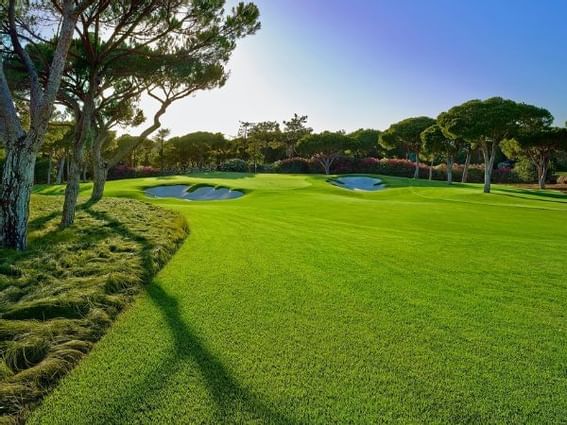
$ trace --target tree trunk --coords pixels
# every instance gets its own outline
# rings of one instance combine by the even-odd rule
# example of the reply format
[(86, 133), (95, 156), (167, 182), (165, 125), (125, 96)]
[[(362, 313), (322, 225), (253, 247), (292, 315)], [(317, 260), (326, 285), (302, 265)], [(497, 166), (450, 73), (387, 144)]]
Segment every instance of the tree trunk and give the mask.
[(469, 148), (467, 151), (465, 162), (463, 170), (462, 178), (461, 182), (463, 183), (467, 183), (468, 179), (468, 171), (470, 164), (472, 154), (472, 150)]
[(108, 173), (108, 169), (102, 163), (102, 166), (94, 164), (96, 165), (93, 168), (93, 187), (90, 200), (92, 202), (98, 202), (103, 196), (105, 185), (107, 178)]
[(419, 157), (419, 153), (416, 153), (416, 157), (415, 166), (414, 174), (413, 178), (415, 179), (419, 179), (419, 164), (420, 166)]
[(68, 180), (70, 173), (70, 155), (68, 151), (66, 155), (67, 156), (66, 161), (66, 180)]
[(494, 140), (490, 148), (486, 143), (482, 150), (485, 161), (484, 180), (484, 193), (491, 193), (491, 178), (495, 160), (497, 143)]
[(65, 167), (65, 156), (63, 156), (59, 161), (58, 169), (56, 179), (56, 184), (58, 184), (58, 185), (62, 184)]
[(82, 181), (85, 182), (87, 181), (87, 170), (86, 165), (84, 165), (82, 171)]
[(94, 100), (91, 92), (90, 97), (85, 102), (82, 113), (77, 116), (77, 122), (81, 124), (77, 129), (74, 136), (71, 157), (69, 161), (70, 163), (69, 175), (67, 179), (67, 186), (65, 189), (65, 200), (63, 203), (63, 216), (61, 220), (61, 227), (64, 228), (72, 225), (75, 221), (75, 212), (77, 208), (77, 202), (79, 198), (79, 192), (81, 184), (81, 172), (83, 169), (85, 161), (85, 147), (92, 134), (92, 117), (94, 110)]
[(51, 181), (52, 165), (52, 158), (50, 154), (48, 157), (48, 163), (47, 180), (47, 184), (50, 185), (51, 185)]
[(430, 163), (429, 170), (429, 181), (432, 181), (433, 177), (433, 172), (434, 160), (432, 159)]
[(541, 174), (538, 180), (539, 180), (539, 188), (543, 190), (544, 188), (545, 190), (545, 186), (546, 178), (545, 173), (544, 173), (542, 174)]
[(102, 199), (109, 168), (102, 155), (103, 147), (107, 139), (108, 133), (104, 129), (101, 133), (100, 129), (99, 132), (96, 136), (92, 145), (92, 152), (91, 152), (93, 167), (93, 187), (90, 199), (91, 202), (97, 202)]
[(538, 164), (537, 170), (538, 168), (538, 184), (540, 189), (545, 189), (546, 181), (547, 180), (548, 162), (549, 161), (545, 160)]
[(90, 4), (86, 1), (82, 3), (82, 7), (75, 9), (73, 0), (66, 0), (58, 4), (63, 18), (59, 27), (57, 41), (51, 62), (47, 67), (49, 74), (45, 83), (40, 83), (35, 66), (26, 49), (20, 43), (16, 27), (15, 9), (16, 1), (9, 1), (8, 6), (8, 17), (7, 21), (14, 51), (25, 67), (29, 83), (29, 115), (30, 121), (28, 134), (24, 133), (20, 117), (16, 113), (12, 96), (4, 72), (4, 62), (0, 59), (0, 113), (2, 117), (2, 136), (6, 148), (6, 158), (2, 173), (2, 180), (0, 188), (0, 246), (22, 250), (27, 246), (27, 227), (29, 216), (29, 204), (34, 177), (34, 171), (37, 154), (43, 142), (43, 138), (47, 129), (60, 84), (66, 61), (66, 57), (71, 43), (78, 15)]
[(453, 160), (453, 155), (448, 155), (447, 164), (447, 182), (450, 186), (452, 184), (453, 180), (453, 173), (452, 173), (454, 158)]
[(70, 162), (70, 171), (65, 191), (65, 195), (61, 225), (62, 228), (66, 228), (74, 223), (76, 209), (80, 188), (81, 172), (84, 159), (84, 144), (74, 147)]
[(333, 161), (333, 159), (328, 157), (323, 157), (325, 158), (320, 158), (318, 159), (321, 165), (323, 166), (325, 174), (328, 175), (330, 174), (330, 169), (332, 165)]
[(27, 246), (27, 225), (29, 217), (29, 203), (33, 184), (36, 153), (32, 147), (33, 143), (28, 135), (24, 141), (16, 141), (11, 144), (11, 148), (6, 150), (6, 156), (3, 168), (0, 190), (0, 247), (24, 250)]

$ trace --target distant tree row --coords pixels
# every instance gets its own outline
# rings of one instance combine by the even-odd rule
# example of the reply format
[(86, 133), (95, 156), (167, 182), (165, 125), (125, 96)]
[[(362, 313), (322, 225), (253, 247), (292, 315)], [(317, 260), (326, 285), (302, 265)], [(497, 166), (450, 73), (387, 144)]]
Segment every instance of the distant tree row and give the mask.
[[(461, 182), (467, 182), (470, 164), (480, 161), (484, 164), (484, 192), (490, 192), (493, 171), (499, 158), (527, 162), (536, 172), (539, 186), (544, 189), (550, 167), (554, 160), (567, 151), (567, 129), (553, 126), (554, 117), (546, 109), (497, 97), (484, 100), (472, 100), (442, 113), (435, 119), (428, 117), (408, 118), (392, 125), (383, 132), (373, 129), (361, 129), (351, 133), (325, 131), (317, 134), (307, 125), (308, 116), (296, 114), (281, 125), (276, 121), (254, 123), (242, 122), (236, 138), (228, 139), (218, 133), (197, 132), (165, 140), (163, 132), (152, 142), (141, 144), (131, 154), (129, 166), (143, 165), (158, 167), (163, 169), (218, 168), (227, 161), (236, 158), (248, 162), (254, 171), (259, 164), (269, 164), (294, 157), (301, 157), (317, 161), (325, 173), (329, 174), (335, 162), (341, 157), (364, 158), (405, 158), (414, 161), (414, 178), (420, 178), (421, 162), (427, 162), (431, 180), (435, 163), (446, 163), (448, 184), (453, 183), (453, 167), (459, 159), (463, 165)], [(120, 146), (129, 135), (118, 139)]]
[(544, 189), (549, 168), (554, 158), (562, 151), (567, 151), (567, 129), (553, 126), (554, 118), (549, 111), (543, 108), (497, 97), (484, 100), (471, 100), (440, 114), (436, 120), (426, 117), (409, 118), (391, 126), (381, 135), (379, 143), (386, 147), (402, 147), (413, 154), (416, 166), (415, 179), (418, 175), (420, 158), (440, 158), (447, 162), (448, 182), (452, 183), (451, 171), (455, 156), (462, 152), (466, 152), (465, 169), (463, 176), (463, 182), (467, 180), (467, 170), (472, 152), (480, 151), (484, 164), (484, 192), (490, 193), (492, 176), (499, 150), (512, 159), (524, 159), (530, 161), (537, 172), (539, 187)]
[[(306, 126), (307, 117), (296, 114), (288, 121), (283, 121), (282, 125), (275, 121), (252, 123), (242, 122), (237, 137), (229, 138), (220, 133), (196, 132), (167, 139), (170, 130), (161, 129), (153, 139), (145, 139), (142, 143), (137, 142), (135, 136), (125, 135), (117, 137), (113, 134), (108, 135), (107, 150), (112, 151), (120, 151), (122, 146), (137, 145), (122, 159), (121, 164), (131, 167), (149, 166), (166, 170), (205, 169), (217, 168), (230, 159), (240, 159), (249, 163), (252, 170), (257, 165), (275, 162), (300, 156), (318, 159), (323, 167), (328, 173), (334, 161), (341, 156), (347, 155), (359, 158), (384, 156), (387, 151), (378, 145), (379, 130), (361, 129), (349, 134), (342, 132), (332, 132), (314, 133), (310, 127)], [(89, 171), (91, 158), (87, 157), (85, 162)], [(60, 144), (64, 145), (63, 139)]]

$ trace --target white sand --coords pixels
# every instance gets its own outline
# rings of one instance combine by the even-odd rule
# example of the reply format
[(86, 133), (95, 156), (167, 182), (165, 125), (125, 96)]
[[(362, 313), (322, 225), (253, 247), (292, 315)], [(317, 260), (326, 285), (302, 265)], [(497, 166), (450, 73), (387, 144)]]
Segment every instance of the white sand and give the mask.
[(384, 189), (386, 185), (383, 185), (381, 180), (377, 178), (360, 176), (343, 176), (335, 179), (330, 182), (337, 186), (352, 190), (367, 191), (376, 191)]
[(235, 199), (244, 195), (244, 193), (240, 191), (232, 190), (225, 188), (217, 188), (210, 186), (201, 186), (193, 191), (189, 192), (190, 186), (182, 185), (175, 185), (171, 186), (160, 186), (147, 189), (145, 192), (148, 196), (159, 198), (175, 198), (195, 201), (218, 200)]

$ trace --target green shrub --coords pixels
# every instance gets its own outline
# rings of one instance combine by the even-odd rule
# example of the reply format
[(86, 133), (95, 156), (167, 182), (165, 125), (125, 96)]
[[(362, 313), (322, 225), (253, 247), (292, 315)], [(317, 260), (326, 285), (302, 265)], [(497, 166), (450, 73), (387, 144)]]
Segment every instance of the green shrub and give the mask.
[(516, 162), (513, 169), (516, 174), (521, 182), (531, 183), (537, 181), (537, 172), (535, 167), (528, 159), (523, 159)]
[(249, 168), (247, 163), (243, 159), (234, 158), (226, 161), (218, 167), (219, 171), (228, 172), (248, 172)]

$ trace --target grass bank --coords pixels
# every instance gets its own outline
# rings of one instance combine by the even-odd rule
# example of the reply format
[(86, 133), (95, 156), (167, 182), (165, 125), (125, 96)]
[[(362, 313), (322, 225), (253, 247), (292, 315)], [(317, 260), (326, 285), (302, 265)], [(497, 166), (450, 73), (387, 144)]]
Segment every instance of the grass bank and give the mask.
[(107, 195), (144, 199), (143, 187), (196, 182), (242, 188), (247, 195), (235, 201), (195, 202), (160, 199), (150, 201), (185, 215), (192, 234), (129, 310), (122, 314), (102, 340), (44, 402), (31, 418), (30, 424), (297, 423), (562, 423), (567, 413), (567, 289), (565, 256), (567, 197), (557, 192), (539, 192), (496, 185), (492, 194), (483, 194), (480, 185), (458, 185), (384, 177), (388, 189), (372, 193), (353, 192), (328, 184), (322, 176), (212, 174), (186, 178), (145, 179), (109, 182)]
[(76, 224), (63, 232), (58, 229), (62, 198), (34, 195), (32, 199), (29, 248), (24, 254), (6, 250), (0, 251), (0, 356), (0, 421), (10, 422), (23, 419), (31, 407), (90, 350), (94, 342), (98, 340), (118, 314), (140, 289), (174, 253), (186, 234), (185, 220), (177, 213), (129, 199), (108, 199), (89, 207), (85, 206), (78, 211)]

